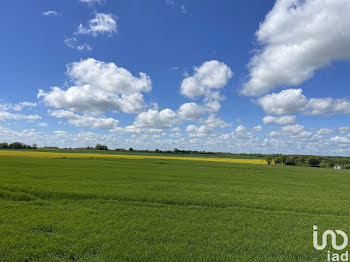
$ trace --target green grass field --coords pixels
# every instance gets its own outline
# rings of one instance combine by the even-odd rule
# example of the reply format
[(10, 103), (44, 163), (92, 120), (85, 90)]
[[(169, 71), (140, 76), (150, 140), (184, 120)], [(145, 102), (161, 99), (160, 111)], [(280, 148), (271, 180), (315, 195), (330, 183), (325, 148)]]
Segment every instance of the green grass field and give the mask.
[(203, 161), (115, 159), (47, 159), (1, 156), (0, 164), (0, 261), (190, 261), (326, 261), (326, 251), (316, 251), (312, 245), (312, 227), (315, 223), (321, 229), (339, 229), (350, 233), (350, 172), (346, 170), (207, 162)]

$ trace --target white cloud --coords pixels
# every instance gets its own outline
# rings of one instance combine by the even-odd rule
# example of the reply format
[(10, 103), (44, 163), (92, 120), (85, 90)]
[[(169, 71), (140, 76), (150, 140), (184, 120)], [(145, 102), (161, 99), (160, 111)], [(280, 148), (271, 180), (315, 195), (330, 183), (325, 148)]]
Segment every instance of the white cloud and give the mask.
[(211, 135), (215, 133), (214, 129), (208, 127), (204, 125), (198, 126), (200, 127), (193, 125), (189, 125), (188, 127), (187, 125), (186, 132), (188, 133), (189, 137), (206, 137)]
[(253, 57), (249, 64), (250, 70), (250, 79), (244, 86), (241, 94), (255, 96), (263, 94), (274, 88), (282, 86), (295, 86), (300, 84), (314, 75), (315, 70), (329, 64), (333, 61), (350, 59), (350, 30), (350, 21), (349, 17), (350, 9), (350, 2), (347, 0), (311, 0), (307, 1), (301, 0), (277, 0), (274, 7), (268, 14), (256, 34), (258, 42), (262, 45), (262, 49)]
[(202, 122), (207, 126), (207, 127), (212, 129), (219, 128), (227, 128), (231, 126), (231, 124), (227, 123), (221, 119), (216, 117), (214, 114), (210, 114), (207, 119)]
[(105, 34), (110, 36), (117, 33), (117, 25), (116, 21), (111, 14), (97, 13), (94, 19), (89, 20), (88, 26), (85, 26), (81, 24), (78, 27), (76, 34), (91, 34), (91, 35), (96, 37), (96, 36)]
[(273, 93), (260, 98), (259, 98), (257, 103), (262, 106), (264, 111), (269, 114), (291, 114), (304, 109), (307, 105), (308, 102), (306, 97), (302, 93), (302, 89), (289, 89), (281, 91), (280, 93)]
[(37, 126), (42, 127), (47, 127), (48, 125), (48, 123), (44, 122), (41, 122), (37, 123)]
[(93, 113), (100, 113), (108, 111), (110, 109), (115, 109), (127, 113), (136, 113), (141, 111), (144, 105), (142, 92), (149, 92), (152, 87), (150, 78), (144, 73), (140, 73), (139, 78), (134, 76), (127, 70), (112, 63), (105, 63), (91, 58), (72, 64), (68, 69), (67, 73), (73, 81), (74, 85), (65, 90), (58, 87), (52, 87), (50, 91), (46, 92), (39, 89), (38, 98), (42, 97), (43, 101), (48, 105), (57, 108), (65, 108), (76, 112)]
[(284, 125), (288, 125), (292, 124), (296, 122), (296, 116), (290, 115), (288, 115), (276, 117), (268, 115), (263, 118), (263, 123), (266, 125), (271, 124)]
[(306, 111), (306, 114), (313, 115), (324, 115), (343, 114), (350, 114), (350, 101), (344, 98), (339, 99), (325, 98), (311, 98), (309, 101), (308, 108), (310, 110)]
[(209, 112), (210, 113), (218, 113), (220, 110), (221, 106), (219, 102), (215, 100), (211, 100), (213, 101), (207, 101), (204, 105), (205, 110)]
[(214, 114), (210, 114), (207, 119), (199, 121), (204, 124), (199, 126), (193, 125), (191, 125), (187, 126), (186, 131), (188, 133), (189, 137), (204, 137), (213, 135), (217, 133), (218, 133), (218, 129), (227, 128), (231, 126), (232, 125), (227, 123), (221, 119), (217, 118)]
[(35, 107), (38, 105), (34, 102), (29, 102), (26, 101), (19, 103), (20, 106), (25, 107)]
[(187, 13), (187, 9), (186, 9), (185, 5), (177, 0), (165, 0), (165, 3), (169, 6), (179, 11), (180, 13), (185, 14)]
[(80, 0), (80, 2), (89, 4), (102, 3), (102, 0)]
[(31, 115), (17, 114), (4, 111), (0, 111), (0, 122), (8, 119), (13, 120), (27, 120), (32, 121), (41, 119), (41, 117), (40, 116), (36, 114), (37, 115)]
[(49, 10), (47, 11), (43, 11), (42, 14), (44, 16), (57, 16), (58, 14), (58, 12), (57, 11)]
[(269, 136), (273, 137), (277, 137), (280, 136), (280, 132), (273, 130), (275, 131), (271, 131), (269, 134)]
[(256, 132), (262, 132), (263, 131), (263, 127), (260, 125), (258, 125), (254, 127), (253, 126), (253, 130)]
[(349, 132), (350, 132), (350, 127), (344, 126), (339, 128), (338, 127), (338, 132), (339, 132), (343, 134)]
[(193, 102), (189, 103), (186, 103), (180, 106), (180, 107), (177, 111), (178, 118), (182, 120), (195, 121), (199, 119), (204, 112), (205, 114), (205, 109), (201, 106)]
[(225, 64), (215, 60), (204, 62), (200, 67), (194, 69), (195, 72), (193, 76), (188, 77), (184, 79), (181, 85), (181, 93), (186, 96), (190, 98), (195, 98), (200, 96), (204, 96), (211, 99), (218, 100), (219, 96), (217, 92), (213, 91), (224, 87), (227, 83), (230, 78), (232, 78), (233, 74), (230, 68)]
[(137, 128), (156, 129), (165, 129), (170, 128), (174, 125), (178, 123), (177, 117), (175, 112), (169, 109), (165, 109), (159, 112), (159, 111), (151, 109), (150, 108), (147, 112), (143, 112), (138, 115), (133, 125)]
[(234, 131), (235, 132), (246, 132), (247, 130), (243, 125), (239, 125)]
[(85, 43), (81, 44), (78, 44), (76, 37), (72, 37), (64, 40), (64, 44), (68, 47), (72, 49), (74, 49), (80, 51), (91, 51), (92, 49), (92, 48), (89, 44)]
[(67, 110), (52, 110), (54, 111), (49, 111), (50, 115), (57, 118), (63, 118), (67, 119), (68, 123), (73, 126), (82, 127), (84, 127), (96, 129), (112, 129), (116, 127), (118, 125), (119, 121), (115, 119), (111, 118), (96, 117), (87, 115), (79, 115)]
[(326, 128), (321, 128), (317, 130), (316, 134), (319, 135), (328, 135), (334, 133), (334, 130), (333, 130)]
[(240, 125), (232, 132), (231, 136), (235, 141), (239, 141), (243, 140), (250, 141), (253, 139), (254, 139), (254, 135), (250, 132), (248, 132), (246, 127), (242, 125)]
[(290, 134), (297, 134), (302, 132), (303, 130), (304, 132), (304, 126), (297, 124), (296, 125), (292, 125), (284, 126), (280, 129), (285, 133)]
[(336, 137), (331, 137), (331, 141), (337, 143), (349, 144), (350, 143), (350, 139), (346, 137), (334, 136)]
[(31, 107), (35, 107), (38, 105), (34, 102), (29, 102), (25, 101), (15, 104), (0, 104), (0, 110), (6, 111), (10, 110), (19, 111), (23, 111), (21, 110), (26, 107), (33, 108)]

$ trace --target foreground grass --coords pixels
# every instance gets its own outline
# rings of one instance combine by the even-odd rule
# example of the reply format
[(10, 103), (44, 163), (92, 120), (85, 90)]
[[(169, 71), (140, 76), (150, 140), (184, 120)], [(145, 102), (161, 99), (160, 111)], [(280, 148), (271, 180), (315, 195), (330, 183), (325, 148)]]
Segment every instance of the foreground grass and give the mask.
[(322, 229), (341, 229), (346, 232), (350, 232), (349, 218), (350, 214), (350, 172), (339, 170), (236, 164), (228, 163), (155, 159), (99, 158), (85, 159), (54, 159), (0, 156), (0, 261), (325, 261), (325, 253), (314, 250), (312, 246), (312, 227), (315, 223)]

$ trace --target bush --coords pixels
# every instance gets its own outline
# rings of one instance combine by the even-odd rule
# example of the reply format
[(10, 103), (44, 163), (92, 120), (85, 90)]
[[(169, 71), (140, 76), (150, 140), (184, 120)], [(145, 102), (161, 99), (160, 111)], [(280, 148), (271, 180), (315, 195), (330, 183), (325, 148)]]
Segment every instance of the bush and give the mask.
[(284, 160), (282, 156), (280, 155), (275, 158), (273, 159), (275, 160), (273, 160), (275, 164), (283, 164), (284, 162)]
[(264, 158), (268, 165), (270, 165), (271, 164), (273, 160), (273, 156), (271, 155), (265, 155)]
[(336, 163), (332, 160), (323, 160), (320, 164), (321, 167), (324, 168), (334, 168), (335, 164)]
[(105, 145), (97, 144), (95, 147), (96, 150), (108, 150), (108, 147)]
[(307, 165), (312, 167), (319, 166), (320, 164), (320, 160), (319, 158), (314, 156), (311, 156), (306, 159), (306, 163)]
[(295, 160), (293, 156), (288, 156), (285, 161), (285, 165), (290, 165), (294, 166), (295, 164)]
[(345, 169), (350, 169), (350, 164), (347, 164), (345, 167)]

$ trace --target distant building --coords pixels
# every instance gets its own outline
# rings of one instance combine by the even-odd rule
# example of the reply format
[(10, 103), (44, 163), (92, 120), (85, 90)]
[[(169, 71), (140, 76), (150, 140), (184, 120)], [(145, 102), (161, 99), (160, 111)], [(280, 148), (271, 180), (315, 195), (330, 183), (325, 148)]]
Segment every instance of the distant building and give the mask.
[(335, 164), (334, 169), (344, 169), (345, 168), (344, 165), (336, 165)]

